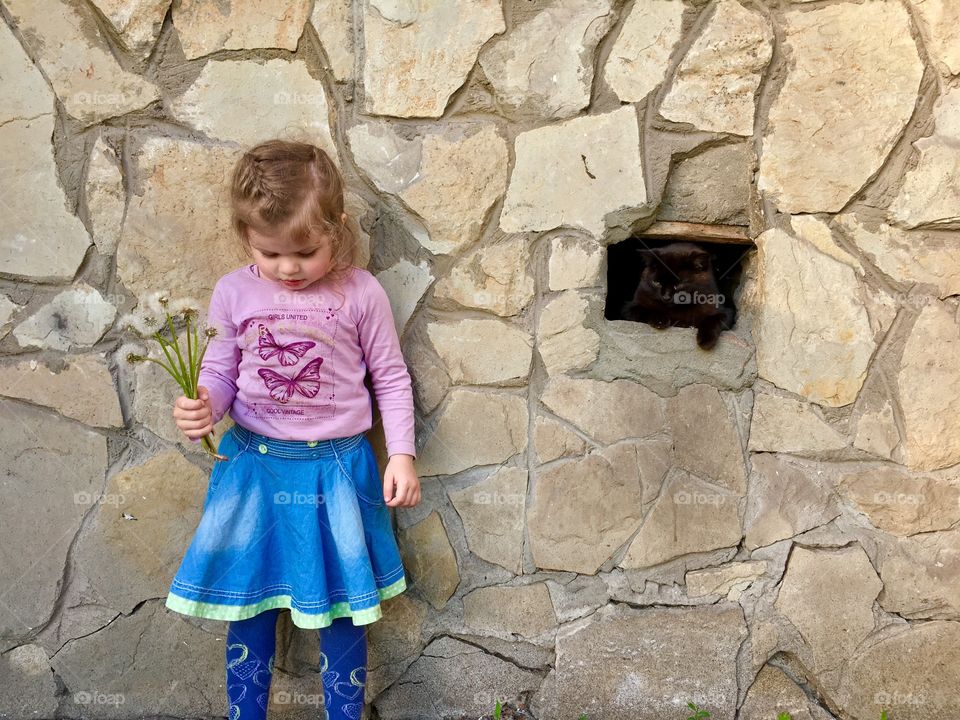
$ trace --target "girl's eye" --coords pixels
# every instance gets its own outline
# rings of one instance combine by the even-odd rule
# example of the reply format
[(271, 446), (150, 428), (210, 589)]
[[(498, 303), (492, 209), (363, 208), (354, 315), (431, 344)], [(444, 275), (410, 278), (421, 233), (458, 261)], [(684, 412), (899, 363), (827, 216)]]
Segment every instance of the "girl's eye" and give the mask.
[(316, 250), (315, 248), (314, 250), (298, 253), (301, 257), (310, 257), (315, 254)]

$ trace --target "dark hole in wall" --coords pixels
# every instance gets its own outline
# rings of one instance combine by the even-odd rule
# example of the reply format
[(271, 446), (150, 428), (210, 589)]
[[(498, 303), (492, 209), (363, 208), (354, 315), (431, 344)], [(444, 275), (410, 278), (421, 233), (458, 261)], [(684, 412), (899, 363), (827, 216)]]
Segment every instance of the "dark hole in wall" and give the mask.
[(737, 310), (734, 298), (742, 277), (742, 264), (753, 244), (711, 242), (675, 237), (668, 239), (632, 237), (607, 247), (607, 293), (604, 316), (608, 320), (630, 320), (645, 323), (661, 329), (669, 327), (696, 327), (698, 345), (704, 349), (712, 349), (720, 333), (735, 327)]

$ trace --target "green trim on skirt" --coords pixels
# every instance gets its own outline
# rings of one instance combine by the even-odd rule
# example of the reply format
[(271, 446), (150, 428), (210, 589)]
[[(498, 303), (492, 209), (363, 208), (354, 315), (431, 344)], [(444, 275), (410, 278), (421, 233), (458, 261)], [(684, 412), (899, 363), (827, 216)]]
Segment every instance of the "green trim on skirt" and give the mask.
[[(254, 616), (263, 611), (276, 608), (290, 609), (292, 619), (297, 627), (310, 629), (328, 627), (335, 618), (350, 617), (355, 626), (370, 624), (383, 617), (380, 605), (353, 612), (347, 602), (336, 603), (332, 605), (330, 611), (320, 614), (305, 614), (291, 606), (291, 595), (277, 595), (249, 605), (229, 605), (192, 601), (171, 593), (166, 597), (165, 606), (179, 613), (197, 617), (221, 620), (243, 620)], [(384, 588), (378, 588), (379, 599), (383, 601), (398, 595), (407, 588), (405, 577)]]

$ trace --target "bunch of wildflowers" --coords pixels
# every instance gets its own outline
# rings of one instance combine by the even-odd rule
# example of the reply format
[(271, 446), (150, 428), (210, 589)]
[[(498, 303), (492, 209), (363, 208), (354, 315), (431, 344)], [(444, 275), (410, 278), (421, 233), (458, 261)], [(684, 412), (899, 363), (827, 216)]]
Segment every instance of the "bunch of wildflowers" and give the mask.
[[(122, 317), (119, 324), (120, 330), (129, 330), (144, 339), (153, 339), (158, 342), (166, 360), (150, 357), (135, 345), (129, 343), (121, 346), (119, 353), (127, 362), (134, 363), (147, 361), (156, 363), (165, 369), (178, 384), (186, 397), (196, 400), (199, 372), (203, 358), (210, 340), (217, 335), (217, 329), (200, 320), (199, 303), (190, 297), (171, 302), (168, 293), (156, 292), (144, 300), (142, 309)], [(210, 435), (204, 436), (202, 440), (205, 451), (218, 460), (226, 460), (226, 457), (217, 453), (210, 436), (214, 434), (211, 430)], [(174, 323), (182, 317), (185, 324), (185, 348), (181, 349), (180, 341)], [(169, 339), (164, 333), (169, 331)]]

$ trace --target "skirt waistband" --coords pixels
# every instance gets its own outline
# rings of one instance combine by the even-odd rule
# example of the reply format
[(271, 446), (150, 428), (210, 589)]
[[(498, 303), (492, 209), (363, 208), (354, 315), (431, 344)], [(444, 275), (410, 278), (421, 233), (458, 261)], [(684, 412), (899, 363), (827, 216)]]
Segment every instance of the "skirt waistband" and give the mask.
[(304, 459), (337, 458), (341, 455), (354, 449), (364, 441), (366, 435), (362, 433), (347, 437), (313, 441), (291, 441), (272, 438), (255, 432), (235, 423), (230, 430), (241, 447), (252, 452), (289, 459)]

